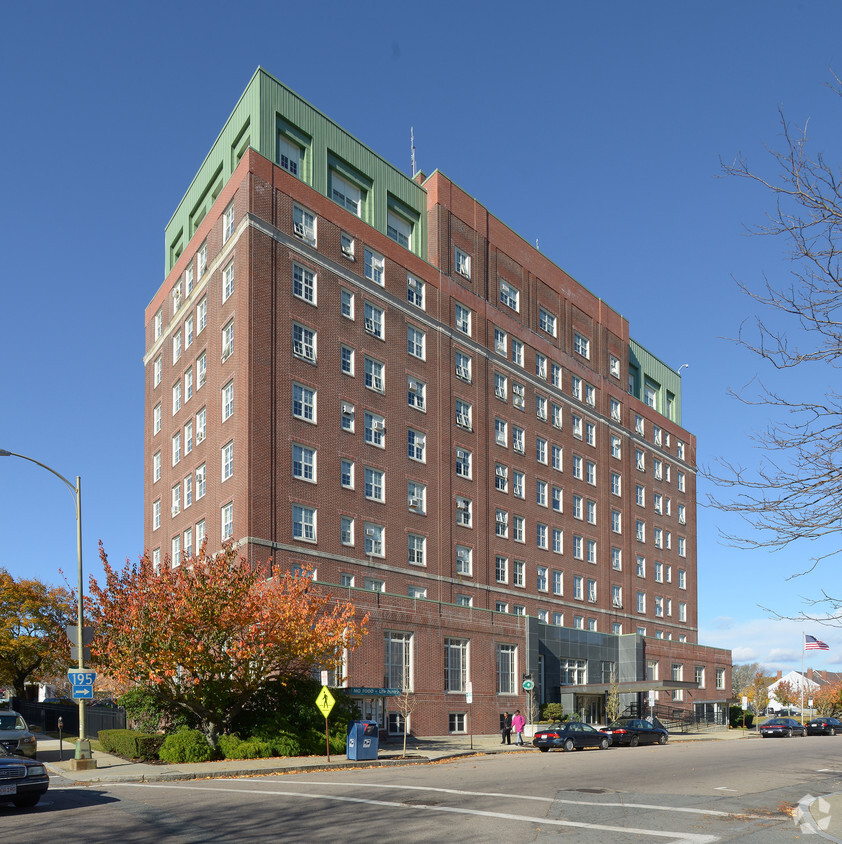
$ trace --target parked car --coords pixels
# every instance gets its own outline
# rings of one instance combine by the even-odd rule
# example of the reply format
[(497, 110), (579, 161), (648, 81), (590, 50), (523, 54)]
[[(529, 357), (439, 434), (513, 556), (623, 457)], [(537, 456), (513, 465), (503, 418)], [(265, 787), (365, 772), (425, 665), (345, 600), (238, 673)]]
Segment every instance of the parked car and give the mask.
[(45, 767), (42, 763), (20, 757), (0, 748), (0, 802), (10, 802), (19, 808), (30, 808), (36, 805), (49, 786), (49, 779)]
[(0, 715), (0, 746), (10, 753), (35, 758), (37, 749), (37, 740), (31, 729), (26, 723), (23, 716), (13, 711), (2, 711)]
[(666, 744), (669, 736), (668, 732), (656, 718), (652, 721), (642, 718), (622, 718), (601, 729), (610, 736), (613, 745), (628, 745), (635, 748), (639, 744)]
[(810, 720), (806, 725), (807, 735), (826, 735), (833, 736), (842, 731), (842, 721), (832, 717), (821, 716)]
[(802, 736), (806, 736), (807, 732), (806, 727), (793, 718), (786, 717), (782, 718), (773, 718), (761, 724), (759, 728), (762, 738), (779, 736), (790, 737), (796, 734)]
[(772, 713), (779, 717), (796, 716), (800, 716), (801, 714), (800, 710), (791, 706), (790, 708), (784, 708), (780, 709), (777, 713)]
[(579, 722), (568, 722), (557, 724), (539, 731), (534, 735), (533, 746), (537, 747), (542, 752), (546, 752), (553, 748), (570, 751), (587, 747), (608, 748), (611, 742), (610, 738), (604, 733), (585, 723)]

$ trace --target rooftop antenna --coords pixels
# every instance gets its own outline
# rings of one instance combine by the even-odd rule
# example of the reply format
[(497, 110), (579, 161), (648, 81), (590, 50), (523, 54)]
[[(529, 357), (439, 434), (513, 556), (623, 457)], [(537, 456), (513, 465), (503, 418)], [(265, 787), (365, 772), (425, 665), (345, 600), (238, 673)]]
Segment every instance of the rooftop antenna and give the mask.
[(411, 170), (412, 178), (414, 179), (416, 175), (416, 159), (414, 139), (414, 127), (411, 127)]

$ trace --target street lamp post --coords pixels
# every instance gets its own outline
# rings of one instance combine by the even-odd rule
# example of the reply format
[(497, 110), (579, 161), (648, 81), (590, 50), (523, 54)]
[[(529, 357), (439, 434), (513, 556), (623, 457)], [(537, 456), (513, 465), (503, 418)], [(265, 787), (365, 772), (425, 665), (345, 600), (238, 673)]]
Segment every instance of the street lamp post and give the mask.
[[(81, 495), (81, 478), (77, 475), (75, 486), (66, 478), (50, 467), (30, 457), (0, 448), (0, 457), (17, 457), (33, 463), (45, 469), (57, 477), (67, 486), (74, 498), (77, 528), (77, 633), (78, 669), (84, 670), (83, 615), (83, 575), (82, 552)], [(80, 698), (78, 702), (79, 706), (79, 737), (77, 741), (75, 756), (77, 760), (92, 760), (90, 743), (86, 736), (85, 700)]]

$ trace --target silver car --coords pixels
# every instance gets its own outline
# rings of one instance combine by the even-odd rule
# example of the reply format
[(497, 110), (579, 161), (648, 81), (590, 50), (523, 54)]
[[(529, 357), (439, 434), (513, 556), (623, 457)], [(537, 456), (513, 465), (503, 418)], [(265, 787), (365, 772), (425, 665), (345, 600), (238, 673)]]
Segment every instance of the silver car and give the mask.
[(35, 736), (26, 723), (23, 716), (13, 711), (1, 711), (0, 716), (0, 745), (9, 753), (36, 759), (37, 741)]

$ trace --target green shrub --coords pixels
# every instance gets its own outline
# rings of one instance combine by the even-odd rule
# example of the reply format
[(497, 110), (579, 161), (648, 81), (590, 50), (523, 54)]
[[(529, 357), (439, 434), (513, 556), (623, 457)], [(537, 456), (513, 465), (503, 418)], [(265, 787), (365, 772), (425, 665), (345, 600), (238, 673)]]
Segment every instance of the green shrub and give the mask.
[(98, 740), (103, 750), (123, 757), (148, 761), (158, 759), (158, 753), (165, 737), (159, 734), (145, 733), (127, 729), (125, 730), (101, 730), (98, 735)]
[(118, 702), (125, 710), (130, 723), (142, 732), (151, 733), (161, 730), (172, 732), (185, 727), (195, 728), (199, 726), (196, 718), (173, 704), (161, 698), (156, 687), (152, 684), (135, 686), (119, 698)]
[(214, 758), (214, 754), (207, 742), (203, 733), (197, 730), (183, 729), (166, 737), (159, 751), (159, 757), (163, 762), (175, 763), (205, 762)]
[(748, 711), (744, 711), (740, 705), (731, 705), (729, 709), (729, 723), (732, 728), (741, 728), (743, 725), (743, 717), (745, 714), (745, 726), (749, 728), (752, 724), (754, 719), (754, 714)]
[(542, 720), (552, 722), (559, 722), (565, 719), (563, 706), (559, 703), (548, 703), (543, 707)]

